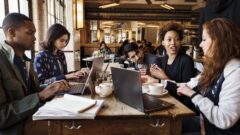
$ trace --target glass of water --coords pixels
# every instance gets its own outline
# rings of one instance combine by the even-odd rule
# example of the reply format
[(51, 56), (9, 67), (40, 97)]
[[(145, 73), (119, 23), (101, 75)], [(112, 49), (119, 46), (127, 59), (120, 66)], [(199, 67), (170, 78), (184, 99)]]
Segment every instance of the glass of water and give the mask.
[(142, 75), (146, 75), (147, 71), (147, 66), (144, 64), (142, 64), (138, 63), (137, 65), (139, 70), (141, 74)]

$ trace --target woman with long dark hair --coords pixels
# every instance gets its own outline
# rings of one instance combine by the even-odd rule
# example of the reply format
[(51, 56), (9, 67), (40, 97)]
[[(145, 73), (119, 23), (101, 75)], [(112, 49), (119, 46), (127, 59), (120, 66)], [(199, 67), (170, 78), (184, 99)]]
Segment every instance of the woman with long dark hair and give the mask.
[[(217, 18), (203, 24), (203, 28), (202, 41), (200, 46), (203, 50), (204, 54), (204, 70), (200, 75), (199, 79), (194, 79), (195, 82), (190, 82), (184, 85), (177, 89), (178, 95), (184, 95), (190, 97), (192, 102), (195, 106), (201, 113), (202, 120), (201, 128), (203, 133), (214, 135), (224, 134), (240, 134), (240, 120), (239, 122), (240, 114), (240, 48), (240, 30), (238, 26), (229, 20), (221, 18)], [(200, 94), (193, 90), (194, 86), (199, 86)]]
[(66, 59), (64, 54), (61, 50), (66, 47), (68, 43), (70, 38), (70, 34), (66, 28), (60, 24), (54, 24), (49, 28), (47, 33), (46, 38), (40, 45), (42, 49), (36, 56), (34, 62), (34, 68), (38, 76), (38, 77), (40, 84), (50, 84), (55, 81), (58, 80), (67, 79), (65, 80), (81, 78), (80, 77), (85, 75), (87, 73), (84, 71), (79, 71), (71, 73), (67, 73), (67, 66)]

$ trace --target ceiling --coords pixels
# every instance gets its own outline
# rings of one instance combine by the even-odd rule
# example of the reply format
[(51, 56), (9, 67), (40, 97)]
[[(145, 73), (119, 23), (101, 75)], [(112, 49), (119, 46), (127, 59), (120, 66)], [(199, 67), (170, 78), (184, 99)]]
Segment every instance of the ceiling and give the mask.
[[(132, 21), (167, 21), (171, 20), (182, 21), (187, 21), (198, 22), (199, 15), (199, 11), (193, 10), (195, 11), (191, 10), (199, 4), (205, 2), (202, 0), (84, 0), (85, 12), (85, 19), (88, 20), (108, 20), (123, 21), (127, 20)], [(101, 5), (107, 4), (110, 3), (114, 3), (112, 2), (117, 2), (121, 5), (114, 7), (102, 9), (98, 7)], [(160, 5), (166, 3), (174, 7), (176, 9), (174, 10), (168, 10), (161, 7)]]

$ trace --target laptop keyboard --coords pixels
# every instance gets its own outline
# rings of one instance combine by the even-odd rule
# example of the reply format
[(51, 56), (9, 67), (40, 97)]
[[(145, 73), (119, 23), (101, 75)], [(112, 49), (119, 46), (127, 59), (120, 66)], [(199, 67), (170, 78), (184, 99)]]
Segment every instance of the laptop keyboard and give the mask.
[(158, 98), (145, 94), (143, 94), (143, 96), (144, 108), (145, 112), (157, 111), (166, 109), (174, 105), (174, 104), (161, 100)]
[(70, 90), (66, 92), (68, 93), (70, 93), (74, 94), (75, 92), (75, 94), (79, 93), (83, 93), (82, 92), (85, 85), (84, 83), (79, 83), (77, 84), (70, 84)]

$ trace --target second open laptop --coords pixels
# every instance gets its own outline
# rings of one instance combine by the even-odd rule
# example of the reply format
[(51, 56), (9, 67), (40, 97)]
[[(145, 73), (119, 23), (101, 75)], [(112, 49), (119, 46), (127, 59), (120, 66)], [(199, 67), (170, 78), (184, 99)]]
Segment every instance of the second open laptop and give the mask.
[(95, 81), (96, 77), (95, 78), (96, 74), (96, 70), (97, 71), (101, 70), (104, 62), (104, 57), (100, 57), (98, 58), (94, 58), (93, 61), (92, 66), (88, 75), (85, 79), (81, 79), (78, 83), (78, 81), (70, 82), (70, 89), (65, 93), (72, 94), (83, 94), (87, 86), (88, 86), (90, 90), (92, 89), (93, 91), (94, 87), (93, 81)]
[(170, 107), (174, 105), (165, 101), (163, 101), (155, 97), (145, 94), (142, 93), (142, 86), (141, 82), (140, 73), (137, 71), (120, 68), (111, 67), (113, 84), (114, 88), (114, 94), (117, 99), (122, 102), (140, 111), (147, 113), (155, 111), (157, 111), (169, 108)]

